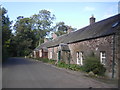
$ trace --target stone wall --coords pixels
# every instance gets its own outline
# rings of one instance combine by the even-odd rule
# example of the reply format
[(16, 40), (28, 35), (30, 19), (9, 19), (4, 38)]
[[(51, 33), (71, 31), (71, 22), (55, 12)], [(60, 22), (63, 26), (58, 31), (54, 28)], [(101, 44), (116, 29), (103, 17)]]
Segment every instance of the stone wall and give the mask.
[(49, 59), (58, 60), (57, 54), (58, 52), (58, 47), (51, 47), (53, 48), (48, 48), (48, 57)]
[(52, 58), (53, 54), (52, 56), (53, 48), (48, 48), (48, 59), (52, 59)]
[(53, 60), (58, 60), (57, 54), (58, 52), (58, 47), (54, 47), (53, 50)]
[[(106, 53), (106, 64), (105, 66), (107, 70), (106, 73), (110, 78), (112, 77), (113, 65), (113, 35), (109, 36), (108, 36), (95, 39), (88, 40), (74, 43), (68, 44), (70, 51), (70, 56), (69, 55), (68, 53), (62, 51), (61, 54), (61, 60), (64, 60), (67, 64), (68, 62), (68, 58), (70, 57), (70, 61), (71, 64), (77, 64), (77, 52), (81, 52), (79, 51), (83, 52), (83, 60), (85, 60), (85, 57), (89, 56), (93, 51), (95, 55), (99, 58), (100, 58), (100, 53), (101, 51), (105, 51)], [(52, 48), (48, 48), (48, 57), (49, 59), (58, 60), (58, 47), (54, 47)], [(115, 77), (117, 77), (117, 73), (118, 73), (116, 57), (115, 58)], [(52, 52), (52, 58), (50, 58), (50, 52)], [(116, 52), (115, 55), (117, 54)]]
[[(77, 52), (82, 51), (83, 53), (83, 59), (84, 57), (83, 61), (87, 55), (88, 57), (93, 51), (95, 55), (100, 58), (100, 53), (101, 51), (105, 51), (106, 53), (106, 64), (105, 66), (107, 70), (106, 73), (109, 77), (112, 77), (113, 63), (113, 35), (110, 36), (104, 37), (103, 37), (95, 39), (93, 39), (85, 41), (75, 43), (69, 44), (69, 46), (71, 54), (71, 63), (73, 64), (77, 64)], [(115, 70), (114, 68), (115, 72), (115, 76), (116, 78), (117, 68), (117, 62), (115, 57)]]
[[(48, 48), (48, 58), (51, 59), (59, 61), (58, 60), (58, 50), (59, 52), (58, 47), (57, 45), (56, 47)], [(65, 51), (61, 51), (61, 55), (60, 60), (62, 60), (66, 62), (67, 63), (69, 63), (68, 59), (69, 61), (69, 52)], [(50, 55), (51, 53), (52, 51), (52, 56)]]
[(120, 81), (120, 30), (115, 37), (115, 61), (116, 59), (115, 66), (115, 71), (119, 71), (117, 72), (116, 73), (116, 78), (117, 76)]

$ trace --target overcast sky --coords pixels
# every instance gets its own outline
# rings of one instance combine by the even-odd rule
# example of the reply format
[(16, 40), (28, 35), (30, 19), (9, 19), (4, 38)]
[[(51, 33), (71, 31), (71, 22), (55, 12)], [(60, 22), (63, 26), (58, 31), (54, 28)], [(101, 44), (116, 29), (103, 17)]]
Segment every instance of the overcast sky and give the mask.
[(56, 21), (55, 19), (54, 23), (62, 21), (64, 21), (66, 25), (69, 25), (75, 28), (79, 29), (85, 26), (89, 25), (89, 19), (92, 15), (93, 14), (96, 19), (96, 22), (104, 19), (117, 14), (118, 12), (118, 2), (1, 2), (2, 6), (6, 8), (8, 11), (8, 15), (10, 19), (11, 20), (15, 21), (18, 16), (30, 17), (31, 16), (34, 14), (38, 14), (39, 11), (43, 9), (47, 9), (48, 10), (53, 14), (56, 16)]

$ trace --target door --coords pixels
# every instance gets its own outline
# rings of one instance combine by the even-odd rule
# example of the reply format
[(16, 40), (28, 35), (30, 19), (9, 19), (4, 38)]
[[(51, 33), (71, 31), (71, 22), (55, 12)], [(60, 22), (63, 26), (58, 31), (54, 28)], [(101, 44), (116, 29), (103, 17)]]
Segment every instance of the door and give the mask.
[(61, 58), (61, 51), (58, 51), (58, 60), (62, 59)]
[(79, 53), (78, 51), (77, 54), (77, 64), (80, 64)]

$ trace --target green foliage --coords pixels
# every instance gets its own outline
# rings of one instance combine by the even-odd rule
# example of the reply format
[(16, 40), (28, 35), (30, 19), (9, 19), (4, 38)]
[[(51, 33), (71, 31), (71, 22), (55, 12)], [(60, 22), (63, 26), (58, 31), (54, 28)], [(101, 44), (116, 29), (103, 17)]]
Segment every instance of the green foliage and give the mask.
[(81, 67), (79, 65), (75, 64), (70, 64), (69, 67), (69, 69), (76, 71), (81, 71)]
[(56, 67), (64, 68), (76, 71), (84, 71), (89, 73), (89, 75), (102, 75), (103, 76), (106, 70), (103, 65), (102, 65), (97, 57), (92, 53), (88, 58), (87, 56), (85, 60), (84, 61), (84, 65), (82, 66), (80, 66), (76, 64), (67, 64), (62, 60), (57, 62), (57, 63), (56, 65), (56, 60), (50, 60), (46, 58), (35, 58), (38, 60), (43, 62), (52, 64), (58, 66)]
[(3, 61), (8, 57), (10, 56), (10, 50), (9, 52), (10, 42), (10, 38), (12, 34), (11, 33), (11, 28), (10, 30), (11, 26), (11, 23), (13, 22), (10, 21), (8, 16), (7, 15), (7, 10), (3, 7), (1, 8), (0, 6), (0, 15), (2, 16), (0, 20), (0, 22), (2, 25), (2, 59)]
[(54, 18), (55, 20), (55, 15), (52, 15), (50, 11), (45, 10), (41, 10), (41, 12), (40, 10), (38, 14), (34, 14), (31, 18), (33, 23), (33, 27), (35, 28), (33, 28), (36, 33), (36, 37), (39, 42), (39, 44), (43, 43), (45, 41), (43, 41), (45, 36), (49, 34), (49, 33), (52, 29), (51, 25), (52, 25)]
[(65, 34), (66, 34), (68, 29), (71, 29), (73, 31), (76, 29), (71, 27), (72, 26), (65, 25), (65, 23), (64, 22), (61, 22), (57, 23), (54, 27), (54, 31), (57, 35), (58, 36)]
[(68, 67), (67, 64), (66, 65), (64, 61), (58, 61), (57, 66), (63, 68), (67, 68)]
[(57, 66), (59, 67), (68, 69), (76, 71), (81, 71), (81, 67), (79, 65), (75, 64), (65, 64), (65, 62), (63, 61), (58, 61)]
[(76, 64), (67, 64), (63, 61), (58, 61), (56, 65), (56, 60), (51, 60), (50, 58), (50, 60), (46, 58), (31, 58), (33, 59), (37, 60), (36, 59), (45, 63), (49, 63), (57, 66), (57, 67), (64, 68), (76, 71), (82, 71), (83, 69), (84, 68)]
[[(54, 18), (55, 20), (55, 16), (50, 14), (52, 13), (46, 10), (42, 10), (37, 14), (36, 14), (29, 18), (30, 17), (26, 18), (25, 18), (22, 16), (17, 17), (17, 19), (14, 25), (13, 30), (14, 28), (14, 32), (12, 35), (10, 28), (11, 21), (10, 23), (8, 16), (5, 16), (5, 15), (7, 12), (7, 10), (3, 8), (2, 9), (0, 12), (2, 13), (2, 23), (3, 27), (2, 25), (3, 32), (2, 30), (3, 36), (4, 38), (2, 40), (3, 44), (3, 48), (5, 48), (4, 52), (8, 53), (7, 52), (9, 51), (12, 56), (25, 56), (29, 55), (32, 51), (34, 49), (39, 45), (44, 42), (44, 39), (48, 33), (49, 32), (51, 31), (51, 23), (52, 25)], [(3, 55), (5, 55), (4, 53)]]
[[(54, 60), (50, 59), (50, 60), (47, 58), (34, 58), (45, 63), (49, 63), (55, 65), (56, 60)], [(34, 59), (33, 57), (32, 59)]]
[(54, 28), (56, 29), (56, 32), (54, 32), (58, 35), (57, 36), (63, 35), (61, 34), (66, 34), (67, 32), (67, 24), (66, 26), (64, 22), (59, 22), (59, 24), (58, 22)]
[(46, 58), (34, 58), (32, 59), (36, 59), (45, 63), (49, 63), (57, 66), (57, 67), (64, 68), (76, 71), (81, 71), (82, 70), (80, 66), (75, 64), (67, 64), (63, 61), (58, 61), (56, 65), (55, 62), (56, 64), (56, 60), (51, 60), (50, 58), (50, 60)]
[(95, 74), (100, 75), (104, 75), (104, 74), (106, 70), (102, 64), (101, 64), (99, 59), (93, 55), (88, 57), (84, 60), (83, 70), (87, 72), (90, 72), (91, 71)]
[[(1, 8), (0, 6), (0, 13), (2, 16), (1, 22), (0, 22), (2, 25), (2, 33), (3, 39), (2, 37), (3, 54), (4, 56), (2, 57), (6, 57), (8, 54), (12, 56), (26, 56), (30, 54), (32, 50), (36, 48), (39, 45), (44, 42), (44, 38), (49, 34), (49, 32), (54, 30), (53, 25), (52, 27), (53, 22), (55, 19), (55, 15), (53, 14), (50, 13), (52, 12), (45, 10), (40, 10), (38, 14), (35, 14), (30, 17), (25, 18), (22, 16), (18, 16), (13, 28), (14, 33), (12, 33), (11, 27), (11, 23), (12, 23), (9, 19), (9, 17), (5, 14), (7, 14), (7, 10), (5, 8)], [(69, 26), (65, 25), (64, 22), (60, 22), (55, 26), (58, 31), (59, 32), (55, 32), (59, 35), (61, 35), (66, 33)], [(52, 63), (54, 62), (49, 62)], [(46, 61), (47, 63), (47, 60)]]
[[(25, 56), (29, 54), (35, 47), (35, 43), (36, 39), (34, 35), (34, 33), (32, 29), (32, 20), (29, 18), (24, 18), (23, 16), (19, 16), (17, 19), (17, 20), (14, 26), (15, 34), (11, 39), (11, 49), (12, 49), (14, 54), (12, 55), (21, 56)], [(14, 47), (16, 47), (16, 50), (14, 50)]]
[(42, 58), (42, 61), (46, 63), (50, 62), (48, 61), (50, 60), (46, 58)]
[(54, 65), (55, 65), (56, 60), (51, 60), (51, 59), (47, 62)]
[(45, 63), (48, 63), (49, 61), (49, 59), (45, 58), (36, 58), (36, 59)]
[[(45, 63), (49, 63), (57, 66), (57, 67), (64, 68), (76, 71), (81, 71), (82, 70), (80, 66), (75, 64), (67, 64), (63, 61), (58, 61), (56, 65), (56, 60), (51, 60), (50, 58), (50, 60), (46, 58), (35, 58), (36, 59)], [(33, 58), (33, 59), (34, 59), (34, 58)]]

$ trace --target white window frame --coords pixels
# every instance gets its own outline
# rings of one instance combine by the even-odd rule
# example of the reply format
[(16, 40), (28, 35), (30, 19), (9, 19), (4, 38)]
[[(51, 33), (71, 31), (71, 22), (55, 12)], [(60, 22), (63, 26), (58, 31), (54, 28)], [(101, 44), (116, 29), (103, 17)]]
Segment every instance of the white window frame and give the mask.
[(57, 62), (58, 60), (58, 52), (56, 53), (57, 55)]
[(79, 65), (83, 65), (83, 52), (79, 51), (81, 52), (77, 52), (77, 64)]
[(106, 52), (105, 51), (101, 51), (100, 54), (100, 58), (101, 64), (105, 65), (106, 63)]
[(42, 50), (39, 50), (39, 57), (42, 57)]
[(52, 51), (50, 51), (50, 59), (52, 59)]
[(36, 58), (36, 51), (34, 51), (34, 58)]

